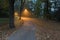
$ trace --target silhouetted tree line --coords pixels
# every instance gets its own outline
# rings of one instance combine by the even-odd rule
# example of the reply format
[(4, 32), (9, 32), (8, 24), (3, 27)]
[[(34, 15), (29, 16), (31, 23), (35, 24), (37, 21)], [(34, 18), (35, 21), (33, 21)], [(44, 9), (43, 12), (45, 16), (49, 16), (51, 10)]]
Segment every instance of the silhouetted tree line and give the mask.
[(8, 0), (0, 0), (0, 18), (4, 18), (9, 17), (9, 13), (8, 15), (9, 9), (8, 10), (9, 6)]
[(58, 11), (56, 11), (54, 16), (56, 21), (60, 21), (60, 8), (59, 6)]
[(9, 16), (8, 12), (1, 8), (0, 9), (0, 18), (8, 18)]

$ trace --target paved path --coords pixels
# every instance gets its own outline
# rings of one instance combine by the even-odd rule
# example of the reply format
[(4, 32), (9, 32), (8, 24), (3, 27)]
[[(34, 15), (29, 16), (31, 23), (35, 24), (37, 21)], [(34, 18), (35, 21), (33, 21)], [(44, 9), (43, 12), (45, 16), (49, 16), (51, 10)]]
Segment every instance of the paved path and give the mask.
[(12, 35), (8, 37), (8, 40), (36, 40), (35, 37), (35, 26), (31, 21), (27, 21), (25, 22), (24, 22), (23, 26), (17, 30), (12, 34), (10, 34)]
[[(60, 40), (60, 23), (53, 22), (49, 20), (47, 22), (46, 20), (40, 19), (39, 20), (35, 18), (27, 18), (27, 17), (22, 17), (22, 19), (24, 19), (24, 23), (22, 27), (19, 26), (20, 25), (20, 23), (17, 17), (15, 23), (18, 29), (19, 28), (19, 29), (12, 33), (8, 38), (7, 40)], [(35, 24), (37, 24), (35, 25)], [(19, 27), (20, 27), (20, 28)]]

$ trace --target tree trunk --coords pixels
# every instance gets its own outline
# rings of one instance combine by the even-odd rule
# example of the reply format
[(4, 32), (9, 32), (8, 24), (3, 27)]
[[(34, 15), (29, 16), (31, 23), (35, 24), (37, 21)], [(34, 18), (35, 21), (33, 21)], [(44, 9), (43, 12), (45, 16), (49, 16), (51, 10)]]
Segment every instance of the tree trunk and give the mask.
[(48, 18), (49, 11), (48, 10), (48, 0), (46, 0), (45, 3), (46, 7), (45, 5), (45, 10), (44, 17), (47, 18)]
[(9, 6), (10, 4), (9, 8), (9, 12), (10, 16), (9, 15), (10, 19), (9, 18), (10, 22), (9, 20), (9, 26), (11, 29), (15, 28), (14, 23), (14, 0), (9, 0)]
[(20, 12), (20, 21), (21, 19), (21, 14), (24, 7), (25, 0), (24, 1), (23, 3), (23, 0), (21, 0)]

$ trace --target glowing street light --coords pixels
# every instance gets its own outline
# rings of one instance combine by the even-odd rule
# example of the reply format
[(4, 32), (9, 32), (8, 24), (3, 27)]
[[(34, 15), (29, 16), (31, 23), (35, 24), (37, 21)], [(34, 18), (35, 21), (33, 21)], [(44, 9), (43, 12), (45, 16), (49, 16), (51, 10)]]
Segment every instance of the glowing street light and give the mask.
[(18, 16), (18, 13), (16, 12), (13, 14), (16, 16)]
[(26, 15), (28, 15), (28, 11), (29, 12), (26, 8), (24, 11), (25, 16)]
[(27, 9), (23, 10), (26, 12), (27, 12)]
[(31, 16), (31, 14), (29, 10), (25, 8), (22, 13), (22, 16), (27, 17)]

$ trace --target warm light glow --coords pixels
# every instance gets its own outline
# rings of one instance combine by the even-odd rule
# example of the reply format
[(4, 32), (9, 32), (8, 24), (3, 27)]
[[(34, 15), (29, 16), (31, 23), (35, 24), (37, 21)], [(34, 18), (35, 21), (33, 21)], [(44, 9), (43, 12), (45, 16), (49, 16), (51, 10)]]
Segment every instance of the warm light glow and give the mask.
[(30, 20), (30, 18), (28, 17), (21, 17), (21, 19), (26, 20)]
[(18, 13), (16, 11), (14, 15), (17, 16), (18, 16)]
[(27, 16), (25, 17), (30, 16), (30, 12), (26, 9), (24, 9), (23, 13), (22, 11), (22, 16)]
[(26, 9), (23, 11), (28, 12), (28, 10)]
[(17, 11), (16, 13), (15, 11), (14, 16), (17, 20), (18, 19), (20, 18)]
[(26, 8), (24, 11), (25, 16), (26, 15), (28, 14), (28, 10)]

